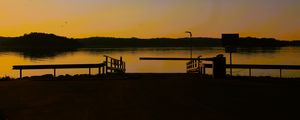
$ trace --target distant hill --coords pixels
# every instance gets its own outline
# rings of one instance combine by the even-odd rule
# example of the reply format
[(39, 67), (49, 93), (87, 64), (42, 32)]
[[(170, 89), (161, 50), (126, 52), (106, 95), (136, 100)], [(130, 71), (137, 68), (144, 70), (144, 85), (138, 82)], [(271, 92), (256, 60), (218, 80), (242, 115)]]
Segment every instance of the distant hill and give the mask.
[[(95, 37), (76, 39), (69, 38), (52, 34), (42, 33), (32, 33), (17, 37), (0, 37), (0, 49), (6, 48), (19, 49), (70, 49), (82, 47), (89, 48), (113, 48), (136, 47), (190, 47), (191, 45), (194, 47), (220, 47), (222, 46), (220, 38), (205, 38), (201, 37), (187, 38), (153, 38), (149, 39), (129, 38), (124, 38), (102, 37)], [(294, 46), (300, 46), (300, 41), (287, 41), (277, 40), (273, 38), (263, 38), (245, 37), (236, 42), (236, 47), (271, 47)]]
[(191, 45), (196, 46), (219, 46), (221, 45), (220, 40), (213, 38), (195, 38), (191, 39), (181, 38), (174, 39), (168, 38), (155, 38), (149, 39), (129, 38), (118, 38), (98, 37), (91, 37), (93, 38), (76, 39), (85, 47), (102, 47), (106, 48), (111, 47), (190, 47)]
[(289, 41), (289, 46), (300, 46), (300, 40), (295, 40), (290, 42)]
[[(220, 47), (222, 46), (221, 41), (221, 39), (217, 38), (206, 38), (196, 37), (189, 39), (191, 38), (179, 38), (175, 39), (169, 38), (155, 38), (149, 39), (127, 38), (117, 38), (97, 37), (91, 37), (93, 38), (75, 39), (77, 40), (85, 47), (190, 47), (191, 45), (195, 47)], [(282, 41), (271, 38), (261, 38), (248, 37), (244, 38), (241, 38), (237, 41), (235, 45), (238, 47), (276, 47), (289, 46), (293, 45), (296, 46), (300, 46), (300, 41), (296, 42), (297, 41)]]
[(236, 46), (247, 47), (279, 47), (286, 46), (288, 45), (288, 41), (283, 41), (277, 40), (273, 38), (261, 38), (247, 37), (243, 37), (245, 38), (240, 38), (240, 39), (236, 44)]
[(5, 48), (9, 48), (28, 49), (41, 49), (45, 48), (50, 49), (56, 49), (75, 48), (80, 47), (80, 43), (78, 41), (64, 37), (55, 35), (54, 34), (40, 33), (29, 33), (31, 34), (26, 34), (22, 36), (18, 37), (10, 38), (1, 38), (0, 36), (0, 47)]

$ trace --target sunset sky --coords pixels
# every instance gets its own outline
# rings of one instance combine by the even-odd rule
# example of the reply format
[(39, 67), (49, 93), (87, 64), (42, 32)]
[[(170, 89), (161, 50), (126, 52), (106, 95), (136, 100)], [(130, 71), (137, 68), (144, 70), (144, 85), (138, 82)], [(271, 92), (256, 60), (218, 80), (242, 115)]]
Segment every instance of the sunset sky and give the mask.
[(95, 36), (118, 37), (136, 37), (143, 38), (166, 37), (186, 37), (185, 31), (192, 31), (195, 36), (216, 37), (220, 37), (221, 33), (239, 33), (243, 36), (266, 37), (272, 37), (287, 40), (300, 40), (300, 0), (0, 0), (0, 36), (19, 36), (25, 33), (36, 32), (46, 32), (71, 37), (88, 37)]

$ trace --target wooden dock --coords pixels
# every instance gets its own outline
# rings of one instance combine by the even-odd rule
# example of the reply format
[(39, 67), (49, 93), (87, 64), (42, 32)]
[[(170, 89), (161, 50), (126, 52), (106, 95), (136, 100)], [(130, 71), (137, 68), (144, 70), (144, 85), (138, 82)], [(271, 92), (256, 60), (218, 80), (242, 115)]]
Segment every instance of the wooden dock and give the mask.
[[(253, 64), (235, 64), (229, 65), (231, 64), (226, 64), (226, 69), (231, 69), (229, 68), (236, 69), (247, 69), (249, 70), (249, 74), (250, 78), (252, 75), (252, 71), (255, 69), (270, 69), (279, 70), (280, 78), (282, 78), (282, 71), (285, 70), (300, 70), (300, 65), (271, 65)], [(206, 69), (209, 68), (213, 68), (213, 64), (205, 64), (200, 60), (192, 60), (188, 62), (187, 63), (187, 72), (190, 73), (195, 73), (206, 74)]]
[[(272, 69), (279, 70), (280, 72), (280, 78), (282, 78), (282, 71), (285, 70), (300, 70), (300, 65), (271, 65), (251, 64), (235, 64), (229, 65), (231, 64), (226, 64), (226, 59), (222, 54), (220, 55), (215, 56), (217, 57), (207, 58), (201, 58), (201, 56), (200, 56), (196, 58), (173, 58), (153, 57), (141, 57), (140, 60), (158, 60), (177, 61), (189, 61), (186, 63), (186, 67), (187, 73), (198, 73), (204, 75), (206, 74), (206, 69), (208, 68), (212, 68), (213, 70), (213, 74), (214, 78), (225, 78), (226, 76), (226, 69), (249, 69), (249, 76), (252, 76), (252, 70), (255, 69)], [(204, 61), (209, 61), (213, 63), (211, 64), (206, 64), (202, 62)]]
[(116, 59), (105, 55), (105, 61), (101, 63), (95, 64), (64, 64), (46, 65), (17, 65), (13, 66), (13, 70), (19, 70), (20, 72), (20, 77), (22, 80), (23, 74), (23, 70), (27, 70), (46, 69), (53, 69), (53, 74), (55, 78), (56, 76), (56, 70), (59, 69), (78, 69), (87, 68), (88, 70), (88, 74), (91, 75), (91, 69), (94, 68), (98, 68), (98, 73), (99, 75), (103, 74), (112, 73), (125, 73), (126, 69), (125, 67), (125, 63), (122, 59), (122, 57), (119, 58), (121, 59)]

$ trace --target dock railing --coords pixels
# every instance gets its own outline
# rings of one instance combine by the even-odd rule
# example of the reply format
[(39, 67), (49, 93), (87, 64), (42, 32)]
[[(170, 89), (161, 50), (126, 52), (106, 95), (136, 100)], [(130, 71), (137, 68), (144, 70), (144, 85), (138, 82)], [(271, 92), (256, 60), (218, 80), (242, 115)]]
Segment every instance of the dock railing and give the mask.
[[(279, 70), (279, 75), (281, 79), (282, 77), (282, 71), (285, 70), (300, 70), (300, 65), (269, 65), (253, 64), (237, 64), (229, 65), (231, 64), (226, 64), (226, 68), (239, 69), (247, 69), (249, 70), (249, 74), (250, 78), (252, 75), (252, 71), (255, 69), (272, 69), (277, 70), (275, 69)], [(204, 69), (209, 68), (213, 68), (213, 64), (204, 64)]]
[(88, 74), (91, 75), (91, 69), (94, 68), (98, 68), (98, 73), (99, 75), (103, 74), (114, 73), (125, 73), (126, 69), (125, 68), (125, 63), (122, 58), (121, 56), (119, 60), (105, 55), (105, 61), (101, 63), (95, 64), (65, 64), (47, 65), (17, 65), (13, 66), (13, 70), (19, 70), (20, 72), (20, 77), (22, 80), (23, 74), (23, 70), (28, 70), (47, 69), (53, 69), (53, 76), (56, 77), (56, 70), (59, 69), (78, 69), (87, 68), (88, 70)]
[(187, 62), (187, 73), (198, 73), (202, 75), (205, 75), (206, 73), (206, 67), (204, 63), (201, 62), (204, 61), (208, 61), (212, 62), (213, 73), (212, 71), (212, 73), (214, 78), (221, 78), (221, 79), (226, 77), (226, 58), (221, 54), (220, 54), (215, 57), (209, 58), (200, 58), (200, 55), (198, 58), (190, 60), (191, 61)]
[[(226, 58), (223, 57), (218, 55), (219, 56), (214, 57), (210, 59), (205, 59), (198, 57), (199, 58), (194, 58), (188, 62), (187, 63), (186, 65), (187, 69), (187, 73), (198, 73), (203, 75), (206, 74), (207, 68), (212, 68), (212, 73), (214, 77), (219, 78), (223, 78), (224, 75), (226, 75), (226, 69), (232, 68), (233, 69), (248, 69), (249, 71), (249, 75), (250, 77), (254, 75), (252, 75), (253, 70), (258, 69), (270, 69), (279, 70), (279, 77), (282, 78), (283, 70), (300, 70), (300, 65), (271, 65), (253, 64), (235, 64), (229, 65), (231, 64), (226, 64)], [(207, 61), (211, 61), (214, 63), (210, 64), (204, 63), (202, 62), (203, 60)]]
[(105, 56), (107, 55), (103, 56), (105, 57), (105, 63), (104, 61), (105, 67), (105, 69), (104, 67), (106, 73), (110, 73), (108, 72), (115, 73), (125, 73), (126, 71), (126, 65), (121, 56), (120, 59), (116, 59), (109, 56)]
[[(203, 64), (201, 60), (190, 60), (188, 63), (187, 61), (186, 68), (187, 66), (186, 70), (187, 68), (187, 73), (194, 73), (205, 74), (204, 64)], [(200, 57), (201, 56), (197, 57), (200, 58)]]

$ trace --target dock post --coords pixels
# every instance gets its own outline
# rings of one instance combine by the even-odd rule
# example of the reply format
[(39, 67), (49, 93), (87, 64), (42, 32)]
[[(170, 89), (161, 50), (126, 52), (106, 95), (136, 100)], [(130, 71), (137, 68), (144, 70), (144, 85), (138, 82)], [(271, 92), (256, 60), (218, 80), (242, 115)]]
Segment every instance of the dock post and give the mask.
[(198, 70), (199, 70), (198, 72), (201, 76), (202, 74), (202, 67), (199, 67)]
[(20, 69), (20, 79), (22, 79), (22, 69)]
[(280, 78), (282, 78), (282, 69), (280, 69)]
[(108, 57), (106, 56), (105, 64), (104, 68), (105, 66), (105, 74), (107, 74), (108, 70), (107, 68), (108, 64)]
[(98, 74), (101, 75), (101, 67), (99, 67), (98, 70)]
[(226, 77), (226, 58), (222, 55), (217, 55), (213, 60), (213, 77), (217, 79), (225, 79)]
[(230, 50), (230, 77), (232, 77), (232, 75), (233, 71), (231, 65), (232, 67), (232, 52)]
[(123, 72), (126, 72), (126, 63), (124, 61)]
[(111, 67), (110, 71), (112, 74), (113, 71), (112, 69), (113, 65), (113, 60), (114, 59), (110, 58), (110, 69)]
[[(104, 73), (105, 69), (105, 66), (106, 65), (102, 66), (102, 74), (106, 74)], [(105, 63), (104, 62), (104, 64), (105, 64)]]
[(56, 68), (54, 68), (54, 77), (56, 77)]
[(121, 55), (120, 60), (119, 68), (122, 70), (123, 69), (122, 65), (123, 67), (122, 62), (123, 64), (123, 59)]
[(249, 77), (253, 76), (251, 74), (251, 68), (249, 68)]
[(89, 76), (91, 76), (91, 68), (89, 68)]

